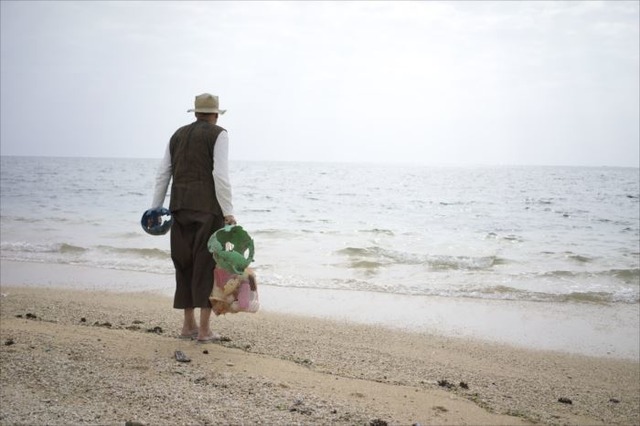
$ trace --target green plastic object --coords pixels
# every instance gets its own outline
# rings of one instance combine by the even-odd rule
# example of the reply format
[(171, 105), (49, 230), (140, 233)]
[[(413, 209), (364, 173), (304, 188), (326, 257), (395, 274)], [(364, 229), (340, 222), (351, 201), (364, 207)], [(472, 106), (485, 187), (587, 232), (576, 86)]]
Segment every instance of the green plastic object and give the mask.
[(253, 240), (247, 232), (239, 225), (227, 225), (212, 234), (208, 241), (207, 247), (212, 254), (217, 266), (227, 271), (238, 275), (243, 274), (248, 265), (253, 261), (254, 251), (254, 244)]

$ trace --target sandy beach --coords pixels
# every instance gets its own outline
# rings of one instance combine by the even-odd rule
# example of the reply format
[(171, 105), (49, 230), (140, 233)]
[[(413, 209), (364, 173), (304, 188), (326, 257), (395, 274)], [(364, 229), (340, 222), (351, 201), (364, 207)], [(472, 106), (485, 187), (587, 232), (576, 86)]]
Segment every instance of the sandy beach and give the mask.
[[(0, 335), (1, 377), (2, 381), (0, 424), (278, 424), (413, 425), (468, 424), (472, 425), (565, 424), (633, 425), (640, 423), (640, 371), (638, 361), (525, 349), (475, 340), (393, 330), (371, 325), (363, 325), (268, 312), (229, 315), (214, 319), (214, 326), (223, 336), (223, 342), (205, 345), (176, 338), (181, 319), (180, 311), (171, 309), (171, 298), (153, 293), (120, 293), (32, 287), (10, 286), (2, 284)], [(191, 362), (177, 362), (175, 351), (186, 353)]]

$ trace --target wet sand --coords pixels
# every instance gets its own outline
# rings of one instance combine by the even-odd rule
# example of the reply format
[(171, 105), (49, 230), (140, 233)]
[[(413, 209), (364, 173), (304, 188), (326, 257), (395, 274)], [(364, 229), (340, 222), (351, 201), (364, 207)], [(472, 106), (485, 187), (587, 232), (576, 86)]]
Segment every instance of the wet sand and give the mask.
[[(10, 286), (3, 280), (0, 300), (1, 424), (124, 424), (128, 421), (146, 425), (165, 424), (374, 424), (420, 425), (461, 424), (640, 424), (640, 368), (637, 360), (587, 356), (522, 348), (498, 343), (413, 331), (400, 331), (380, 326), (269, 312), (229, 315), (213, 319), (214, 328), (224, 336), (224, 342), (204, 345), (176, 338), (181, 322), (181, 312), (171, 309), (171, 298), (155, 293), (121, 293), (53, 288), (30, 286)], [(191, 362), (177, 362), (174, 351), (183, 351)]]
[[(638, 361), (640, 357), (640, 310), (637, 304), (551, 303), (524, 301), (418, 296), (358, 291), (281, 287), (260, 285), (260, 298), (263, 312), (278, 313), (372, 325), (404, 331), (477, 339), (528, 349), (552, 350), (576, 354)], [(119, 292), (150, 291), (172, 297), (175, 284), (173, 275), (103, 269), (72, 265), (16, 262), (0, 259), (0, 283), (24, 286), (89, 290), (105, 290)]]

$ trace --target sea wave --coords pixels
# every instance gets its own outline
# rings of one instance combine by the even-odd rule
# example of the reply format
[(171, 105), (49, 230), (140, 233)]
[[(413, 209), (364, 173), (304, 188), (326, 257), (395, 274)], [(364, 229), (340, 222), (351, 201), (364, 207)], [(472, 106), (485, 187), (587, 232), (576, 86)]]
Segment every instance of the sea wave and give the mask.
[(251, 231), (251, 234), (254, 238), (259, 237), (267, 237), (277, 239), (283, 239), (283, 238), (287, 239), (300, 238), (300, 234), (295, 232), (288, 231), (283, 229), (267, 228), (263, 228), (265, 229), (260, 229)]
[(593, 261), (593, 258), (586, 256), (575, 254), (569, 254), (567, 257), (570, 259), (575, 261), (579, 263), (588, 263)]
[(610, 269), (591, 271), (581, 271), (559, 270), (548, 271), (536, 274), (542, 278), (553, 278), (582, 280), (589, 279), (605, 280), (613, 278), (621, 281), (626, 284), (640, 286), (640, 268), (621, 269), (617, 269)]
[(101, 245), (96, 248), (101, 251), (129, 256), (145, 258), (152, 258), (165, 259), (170, 256), (170, 251), (154, 248), (117, 247), (114, 247)]
[(484, 299), (489, 300), (558, 303), (612, 304), (616, 303), (631, 304), (640, 304), (640, 297), (637, 291), (626, 291), (622, 290), (617, 292), (595, 291), (560, 293), (552, 293), (526, 290), (504, 285), (481, 287), (476, 286), (438, 287), (407, 285), (401, 282), (385, 285), (378, 283), (373, 283), (367, 280), (337, 279), (326, 282), (311, 281), (296, 279), (290, 279), (280, 276), (267, 275), (259, 277), (262, 284), (279, 287), (290, 287), (299, 288), (373, 292), (411, 296)]
[(640, 268), (633, 269), (613, 269), (607, 272), (610, 274), (629, 284), (635, 284), (640, 286)]
[(376, 246), (369, 247), (348, 247), (338, 250), (336, 254), (343, 255), (349, 258), (352, 267), (359, 267), (369, 261), (372, 265), (380, 266), (393, 264), (400, 265), (424, 265), (435, 271), (442, 270), (477, 270), (488, 269), (497, 264), (501, 264), (506, 262), (506, 260), (493, 256), (477, 256), (427, 255), (422, 254), (410, 253), (394, 250), (386, 249)]
[(4, 252), (13, 252), (17, 253), (21, 252), (30, 253), (49, 253), (72, 254), (78, 254), (90, 252), (114, 253), (131, 256), (166, 258), (170, 253), (169, 251), (155, 248), (118, 247), (102, 245), (91, 247), (82, 247), (67, 243), (50, 243), (36, 244), (24, 242), (15, 242), (11, 243), (1, 243), (0, 250)]
[(58, 248), (59, 252), (64, 254), (65, 253), (83, 253), (88, 249), (81, 247), (75, 246), (70, 244), (62, 243)]
[[(639, 303), (640, 301), (637, 293), (620, 291), (616, 293), (601, 291), (569, 292), (570, 293), (554, 293), (540, 292), (520, 289), (502, 285), (497, 286), (467, 290), (470, 296), (483, 296), (482, 298), (506, 300), (517, 300), (537, 302), (551, 302), (560, 303), (565, 302), (588, 303), (602, 304), (617, 303)], [(460, 297), (466, 297), (462, 293)]]
[(114, 234), (115, 239), (116, 238), (128, 239), (137, 238), (141, 236), (140, 232), (136, 232), (130, 231), (129, 232), (125, 232)]
[[(617, 303), (640, 303), (640, 268), (598, 268), (598, 259), (561, 250), (551, 254), (554, 258), (565, 259), (575, 256), (574, 262), (566, 263), (554, 270), (522, 271), (527, 266), (521, 262), (494, 255), (474, 256), (428, 254), (397, 250), (365, 243), (361, 246), (349, 246), (333, 252), (338, 257), (317, 270), (294, 272), (295, 276), (283, 277), (270, 272), (284, 270), (277, 267), (269, 268), (264, 265), (256, 265), (262, 283), (273, 286), (364, 291), (423, 296), (451, 297), (534, 302), (610, 304)], [(102, 245), (81, 245), (70, 241), (51, 243), (4, 242), (0, 246), (1, 259), (29, 262), (67, 264), (109, 269), (168, 274), (174, 272), (169, 249), (130, 246), (130, 240), (122, 241), (122, 246)], [(263, 237), (279, 234), (280, 230), (268, 229), (257, 233)], [(272, 264), (277, 266), (277, 261), (271, 260)]]
[(10, 243), (1, 243), (0, 248), (0, 258), (7, 260), (28, 262), (70, 264), (101, 268), (149, 272), (164, 271), (168, 269), (167, 265), (172, 266), (170, 255), (170, 251), (154, 248), (122, 247), (116, 247), (104, 245), (83, 247), (68, 243), (47, 243), (37, 244), (22, 242), (14, 242)]
[[(508, 284), (491, 285), (473, 284), (444, 285), (436, 280), (426, 281), (415, 275), (410, 279), (387, 280), (371, 279), (377, 270), (386, 267), (385, 263), (369, 260), (354, 260), (350, 267), (364, 272), (361, 278), (335, 278), (321, 279), (311, 276), (284, 276), (269, 272), (269, 268), (257, 268), (261, 284), (280, 287), (360, 291), (413, 296), (444, 297), (515, 301), (561, 303), (611, 304), (619, 303), (630, 304), (640, 303), (639, 285), (637, 285), (638, 270), (628, 269), (601, 271), (595, 274), (597, 283), (601, 282), (603, 277), (624, 279), (627, 284), (609, 286), (602, 288), (595, 286), (583, 291), (574, 290), (569, 286), (543, 286), (538, 292), (525, 282), (519, 280), (522, 276), (511, 276)], [(117, 270), (169, 274), (173, 273), (173, 265), (168, 251), (151, 248), (122, 248), (103, 246), (92, 248), (84, 248), (62, 243), (56, 247), (44, 245), (38, 248), (30, 247), (30, 251), (16, 251), (16, 246), (3, 245), (3, 249), (0, 257), (5, 260), (28, 262), (65, 264)], [(551, 273), (530, 274), (524, 279), (539, 283), (543, 277), (567, 280), (568, 277), (583, 278), (585, 273), (576, 273), (569, 271), (555, 271)], [(636, 284), (629, 285), (635, 278)]]
[(4, 242), (0, 244), (0, 252), (10, 252), (17, 253), (21, 252), (30, 253), (81, 253), (86, 251), (88, 249), (65, 243), (48, 243), (38, 244), (23, 242), (14, 242), (6, 243)]
[(360, 233), (365, 233), (380, 234), (389, 236), (393, 236), (395, 235), (393, 231), (388, 229), (373, 228), (371, 229), (365, 229), (357, 231)]

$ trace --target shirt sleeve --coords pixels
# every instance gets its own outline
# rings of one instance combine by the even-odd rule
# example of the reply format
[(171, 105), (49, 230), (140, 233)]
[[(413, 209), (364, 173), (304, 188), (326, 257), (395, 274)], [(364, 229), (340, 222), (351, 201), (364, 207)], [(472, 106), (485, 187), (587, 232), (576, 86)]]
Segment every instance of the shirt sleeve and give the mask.
[(158, 168), (155, 181), (155, 186), (153, 200), (151, 208), (155, 208), (162, 207), (165, 199), (172, 173), (171, 156), (169, 145), (167, 143), (165, 154)]
[(222, 131), (218, 136), (214, 147), (213, 156), (213, 177), (215, 185), (216, 197), (221, 207), (224, 216), (233, 215), (232, 193), (229, 175), (228, 159), (229, 149), (229, 141), (227, 131)]

